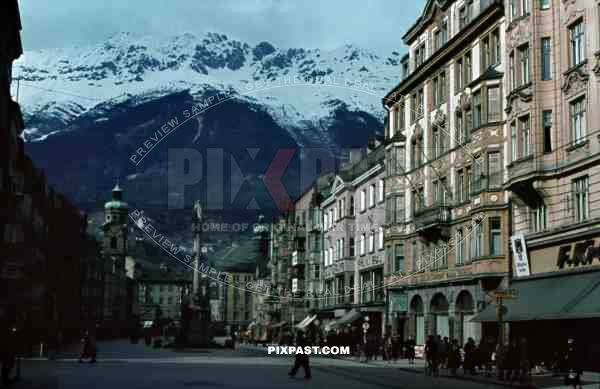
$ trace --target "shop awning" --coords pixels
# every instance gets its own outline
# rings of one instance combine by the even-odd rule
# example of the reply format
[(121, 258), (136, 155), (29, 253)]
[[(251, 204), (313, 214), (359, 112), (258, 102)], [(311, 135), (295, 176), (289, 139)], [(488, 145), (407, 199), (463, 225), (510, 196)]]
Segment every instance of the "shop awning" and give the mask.
[(300, 329), (304, 329), (305, 328), (313, 322), (317, 317), (317, 315), (310, 315), (306, 317), (300, 322), (300, 323), (296, 325), (296, 328)]
[[(572, 319), (591, 317), (600, 317), (600, 272), (595, 271), (591, 272), (578, 272), (567, 274), (556, 273), (551, 276), (530, 278), (514, 281), (510, 287), (517, 290), (518, 295), (516, 299), (503, 300), (503, 304), (507, 309), (503, 321), (516, 321)], [(477, 322), (497, 322), (497, 308), (495, 304), (491, 304), (470, 320)]]
[(354, 309), (353, 309), (347, 313), (331, 325), (332, 328), (338, 326), (343, 326), (351, 323), (358, 319), (362, 316), (361, 312)]

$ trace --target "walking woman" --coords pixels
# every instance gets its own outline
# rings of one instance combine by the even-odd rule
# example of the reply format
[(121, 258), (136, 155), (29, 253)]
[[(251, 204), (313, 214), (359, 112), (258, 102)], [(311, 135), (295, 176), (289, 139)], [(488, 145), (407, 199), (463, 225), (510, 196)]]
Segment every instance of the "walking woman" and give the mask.
[(564, 381), (565, 381), (565, 385), (571, 385), (574, 389), (582, 388), (581, 381), (582, 370), (581, 365), (582, 360), (580, 351), (576, 345), (574, 338), (569, 338), (567, 344), (567, 351), (565, 355), (565, 365), (567, 369)]

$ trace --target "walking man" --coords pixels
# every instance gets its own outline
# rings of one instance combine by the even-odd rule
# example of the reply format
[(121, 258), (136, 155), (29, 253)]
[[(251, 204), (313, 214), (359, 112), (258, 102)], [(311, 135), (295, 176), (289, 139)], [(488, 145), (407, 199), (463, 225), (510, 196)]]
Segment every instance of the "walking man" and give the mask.
[[(295, 378), (295, 374), (296, 374), (300, 367), (303, 367), (305, 375), (305, 379), (311, 379), (311, 372), (309, 364), (309, 354), (301, 354), (297, 353), (295, 357), (295, 361), (292, 369), (289, 374), (290, 378)], [(304, 333), (300, 330), (297, 334), (296, 343), (296, 347), (300, 347), (303, 348), (308, 345)]]

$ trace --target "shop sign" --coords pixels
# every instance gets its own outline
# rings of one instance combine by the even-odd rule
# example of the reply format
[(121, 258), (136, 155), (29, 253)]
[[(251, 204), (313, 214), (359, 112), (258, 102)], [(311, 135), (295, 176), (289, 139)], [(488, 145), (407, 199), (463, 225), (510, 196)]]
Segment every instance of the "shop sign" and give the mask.
[(524, 277), (530, 275), (530, 269), (529, 262), (525, 240), (524, 234), (518, 234), (511, 237), (511, 246), (513, 253), (516, 275), (518, 277)]
[(566, 265), (575, 267), (581, 265), (586, 265), (591, 264), (595, 258), (600, 260), (600, 241), (597, 247), (594, 240), (587, 240), (587, 241), (564, 245), (559, 248), (557, 262), (557, 266), (562, 269)]

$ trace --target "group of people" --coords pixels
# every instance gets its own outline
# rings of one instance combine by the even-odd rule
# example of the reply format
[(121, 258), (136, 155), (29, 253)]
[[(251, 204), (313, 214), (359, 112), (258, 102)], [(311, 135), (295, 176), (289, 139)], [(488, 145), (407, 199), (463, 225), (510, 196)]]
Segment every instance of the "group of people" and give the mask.
[(426, 370), (428, 374), (435, 375), (439, 375), (441, 369), (445, 369), (453, 375), (457, 374), (459, 368), (462, 366), (464, 373), (474, 375), (478, 369), (484, 371), (487, 376), (491, 375), (494, 346), (495, 341), (490, 338), (484, 339), (477, 345), (474, 339), (469, 337), (462, 348), (457, 338), (451, 340), (447, 337), (442, 338), (439, 334), (435, 336), (431, 335), (426, 339), (424, 351), (426, 362)]

